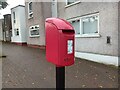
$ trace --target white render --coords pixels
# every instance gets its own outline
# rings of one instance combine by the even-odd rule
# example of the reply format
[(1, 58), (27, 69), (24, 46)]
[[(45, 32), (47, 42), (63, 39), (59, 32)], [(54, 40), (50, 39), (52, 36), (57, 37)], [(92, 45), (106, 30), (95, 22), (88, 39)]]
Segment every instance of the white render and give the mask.
[[(25, 20), (26, 22), (25, 18), (26, 20), (25, 15), (25, 7), (21, 5), (19, 5), (11, 9), (11, 17), (12, 21), (11, 19), (12, 23), (12, 39), (11, 37), (12, 42), (19, 43), (26, 43), (26, 36), (27, 38), (26, 33), (26, 24)], [(18, 28), (19, 30), (19, 34), (17, 37), (15, 34), (15, 30), (13, 29), (15, 29)], [(13, 14), (14, 11), (15, 13), (15, 17), (16, 23), (14, 23)]]
[(84, 59), (96, 62), (105, 64), (109, 65), (113, 65), (118, 66), (119, 65), (118, 61), (119, 63), (119, 57), (115, 56), (103, 55), (97, 54), (87, 53), (79, 52), (75, 52), (75, 57)]

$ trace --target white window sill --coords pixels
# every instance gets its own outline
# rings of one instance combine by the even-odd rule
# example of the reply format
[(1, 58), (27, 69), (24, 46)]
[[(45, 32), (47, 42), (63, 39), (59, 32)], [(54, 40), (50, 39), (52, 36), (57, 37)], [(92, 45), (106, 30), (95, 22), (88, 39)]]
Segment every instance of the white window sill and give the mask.
[(66, 5), (65, 8), (67, 8), (74, 5), (81, 3), (81, 1), (76, 1), (76, 2)]
[(32, 19), (34, 17), (28, 17), (28, 19)]
[(76, 38), (98, 38), (102, 36), (99, 34), (83, 34), (81, 35), (75, 35)]
[[(33, 12), (27, 14), (29, 15), (28, 18), (28, 19), (32, 19), (33, 17)], [(32, 15), (30, 18), (31, 13)]]
[(33, 35), (35, 36), (30, 36), (30, 38), (36, 38), (41, 36), (39, 35)]

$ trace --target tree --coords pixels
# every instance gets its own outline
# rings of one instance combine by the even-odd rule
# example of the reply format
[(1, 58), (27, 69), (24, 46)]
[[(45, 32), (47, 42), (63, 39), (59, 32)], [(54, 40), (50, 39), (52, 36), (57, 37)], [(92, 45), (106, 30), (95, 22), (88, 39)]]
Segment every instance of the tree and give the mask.
[(2, 9), (6, 8), (8, 4), (6, 0), (0, 0), (0, 9)]

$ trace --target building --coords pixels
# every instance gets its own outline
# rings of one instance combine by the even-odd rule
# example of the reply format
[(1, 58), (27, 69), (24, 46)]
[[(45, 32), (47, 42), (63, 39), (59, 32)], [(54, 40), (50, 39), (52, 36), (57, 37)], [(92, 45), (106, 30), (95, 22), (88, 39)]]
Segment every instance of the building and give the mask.
[[(120, 55), (119, 51), (120, 51), (118, 37), (120, 33), (119, 28), (120, 25), (118, 25), (120, 22), (118, 22), (120, 10), (120, 4), (117, 2), (82, 2), (79, 0), (69, 0), (65, 0), (65, 2), (56, 2), (56, 0), (54, 0), (50, 3), (44, 2), (26, 2), (26, 15), (27, 19), (26, 19), (28, 35), (27, 41), (28, 45), (45, 45), (45, 33), (44, 26), (45, 18), (50, 17), (56, 17), (65, 19), (72, 24), (75, 30), (75, 57), (97, 62), (107, 64), (114, 65), (118, 66), (118, 58)], [(34, 27), (39, 27), (39, 29), (34, 29), (36, 28)]]
[(4, 29), (3, 33), (4, 41), (12, 42), (11, 41), (12, 31), (11, 18), (11, 14), (8, 14), (4, 15), (4, 23), (3, 27)]
[(51, 2), (28, 2), (28, 0), (27, 1), (26, 3), (25, 1), (25, 7), (26, 17), (26, 21), (27, 37), (27, 45), (30, 46), (36, 46), (34, 47), (38, 46), (43, 47), (45, 46), (45, 19), (52, 16), (51, 13)]
[(25, 10), (25, 6), (21, 5), (18, 5), (18, 6), (11, 8), (11, 14), (12, 28), (12, 35), (11, 42), (19, 44), (26, 44), (26, 43), (27, 39), (26, 41), (27, 36), (26, 33), (27, 35), (26, 30), (26, 25)]
[(0, 19), (0, 41), (3, 41), (3, 25), (4, 19)]
[(120, 15), (120, 3), (116, 2), (81, 2), (78, 0), (73, 0), (73, 2), (69, 2), (69, 0), (66, 0), (66, 2), (58, 2), (57, 4), (58, 12), (57, 10), (58, 16), (59, 18), (63, 18), (70, 22), (73, 26), (75, 30), (75, 55), (76, 57), (85, 59), (89, 60), (106, 64), (116, 65), (117, 67), (118, 63), (118, 58), (120, 55), (118, 51), (118, 48), (120, 51), (120, 49), (118, 46), (118, 33), (120, 33), (119, 29), (120, 25), (118, 25), (120, 22), (120, 21), (118, 22), (119, 17), (120, 18), (119, 13)]

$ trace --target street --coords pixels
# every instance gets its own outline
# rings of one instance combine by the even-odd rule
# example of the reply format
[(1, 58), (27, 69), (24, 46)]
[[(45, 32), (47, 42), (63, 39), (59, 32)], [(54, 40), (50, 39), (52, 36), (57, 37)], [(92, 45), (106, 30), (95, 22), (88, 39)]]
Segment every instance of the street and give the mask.
[[(52, 64), (46, 61), (45, 55), (45, 51), (44, 49), (30, 48), (32, 47), (23, 46), (19, 46), (14, 44), (8, 43), (3, 43), (3, 52), (7, 57), (2, 59), (2, 84), (3, 88), (55, 88), (56, 82), (55, 71), (55, 65)], [(118, 71), (116, 67), (104, 65), (102, 64), (91, 62), (89, 61), (76, 58), (75, 63), (74, 65), (67, 67), (66, 68), (65, 83), (66, 88), (117, 88), (118, 86)]]

